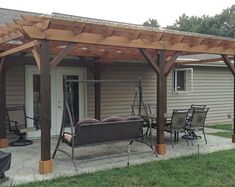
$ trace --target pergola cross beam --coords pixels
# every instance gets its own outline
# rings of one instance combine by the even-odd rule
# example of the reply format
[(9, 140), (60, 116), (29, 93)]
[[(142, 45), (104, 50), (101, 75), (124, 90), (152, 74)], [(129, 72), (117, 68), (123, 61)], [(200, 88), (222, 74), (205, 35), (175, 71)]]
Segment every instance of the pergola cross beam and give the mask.
[(50, 63), (52, 67), (54, 67), (58, 65), (62, 60), (70, 51), (76, 47), (76, 43), (68, 43), (66, 47), (61, 50), (54, 58)]
[(157, 63), (145, 49), (139, 49), (140, 52), (148, 63), (149, 63), (156, 73), (159, 74), (160, 72), (160, 71), (159, 67)]
[(39, 45), (41, 42), (37, 40), (33, 40), (33, 41), (27, 43), (16, 47), (0, 53), (0, 58), (13, 54), (19, 52), (26, 50), (35, 46)]

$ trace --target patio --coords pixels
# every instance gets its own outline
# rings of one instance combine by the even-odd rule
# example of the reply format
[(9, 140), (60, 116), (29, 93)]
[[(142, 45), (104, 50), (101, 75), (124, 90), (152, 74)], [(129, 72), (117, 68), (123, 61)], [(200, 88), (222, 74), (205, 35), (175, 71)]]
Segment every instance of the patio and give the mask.
[[(43, 175), (38, 174), (38, 161), (40, 158), (40, 144), (39, 140), (35, 140), (33, 145), (18, 148), (14, 147), (10, 147), (3, 149), (3, 151), (12, 153), (12, 162), (11, 169), (5, 174), (11, 179), (4, 184), (12, 184), (32, 181), (49, 179), (61, 176), (67, 176), (107, 169), (122, 167), (125, 167), (127, 163), (127, 146), (128, 142), (114, 143), (83, 147), (76, 149), (76, 155), (80, 160), (76, 162), (78, 166), (78, 171), (76, 172), (74, 165), (68, 157), (63, 153), (59, 152), (54, 160), (54, 173)], [(157, 157), (152, 153), (148, 146), (141, 143), (136, 142), (132, 145), (131, 152), (133, 155), (130, 156), (130, 165), (139, 164), (146, 162), (179, 157), (194, 154), (198, 154), (198, 143), (199, 145), (199, 150), (200, 154), (235, 148), (235, 146), (229, 138), (224, 138), (216, 136), (207, 135), (208, 143), (206, 146), (203, 139), (196, 140), (194, 146), (187, 146), (186, 141), (180, 138), (174, 149), (172, 149), (168, 133), (165, 133), (167, 147), (167, 151), (166, 155)], [(52, 138), (52, 150), (54, 149), (56, 142), (56, 138)], [(70, 151), (69, 147), (63, 144), (61, 145), (64, 150)], [(206, 129), (206, 132), (215, 132), (220, 130), (210, 129)]]

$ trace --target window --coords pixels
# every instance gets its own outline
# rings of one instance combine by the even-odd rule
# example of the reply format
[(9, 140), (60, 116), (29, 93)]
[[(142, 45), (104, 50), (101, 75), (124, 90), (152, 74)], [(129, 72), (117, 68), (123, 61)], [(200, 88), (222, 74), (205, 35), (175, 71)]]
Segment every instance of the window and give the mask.
[(191, 68), (185, 68), (183, 69), (178, 69), (174, 70), (174, 82), (173, 80), (174, 88), (174, 93), (181, 93), (188, 92), (192, 92), (193, 84), (193, 69)]

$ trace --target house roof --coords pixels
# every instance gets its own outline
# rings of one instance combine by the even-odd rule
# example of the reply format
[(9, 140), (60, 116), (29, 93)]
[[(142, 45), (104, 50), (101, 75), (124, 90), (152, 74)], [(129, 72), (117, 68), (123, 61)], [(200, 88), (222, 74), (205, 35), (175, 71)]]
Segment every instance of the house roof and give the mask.
[(20, 19), (22, 14), (27, 15), (38, 16), (39, 14), (39, 16), (43, 14), (33, 12), (29, 12), (25, 11), (17, 10), (2, 8), (0, 8), (0, 18), (1, 16), (0, 22), (0, 26), (4, 26), (6, 23), (10, 22), (14, 19)]
[[(53, 13), (49, 15), (45, 15), (38, 13), (27, 12), (7, 9), (0, 9), (0, 16), (2, 16), (1, 24), (7, 22), (5, 27), (0, 27), (0, 50), (10, 50), (15, 47), (10, 41), (20, 40), (23, 44), (22, 50), (26, 50), (39, 44), (38, 40), (45, 39), (53, 41), (49, 52), (56, 54), (67, 50), (67, 54), (85, 57), (93, 57), (102, 61), (110, 61), (108, 62), (118, 61), (145, 60), (139, 49), (141, 48), (145, 49), (154, 56), (155, 50), (167, 50), (166, 58), (170, 59), (177, 54), (183, 60), (188, 59), (192, 60), (196, 59), (203, 59), (213, 58), (218, 59), (214, 54), (235, 55), (235, 39), (199, 34), (152, 28), (140, 25), (88, 18), (76, 16), (57, 13)], [(201, 55), (201, 53), (210, 53), (210, 55)], [(7, 54), (2, 53), (0, 56)], [(193, 56), (190, 54), (198, 54)], [(183, 55), (191, 55), (189, 56), (181, 56)], [(15, 22), (8, 22), (12, 20)], [(19, 16), (23, 14), (25, 16)], [(12, 19), (19, 18), (16, 20)], [(29, 42), (30, 37), (31, 43)]]

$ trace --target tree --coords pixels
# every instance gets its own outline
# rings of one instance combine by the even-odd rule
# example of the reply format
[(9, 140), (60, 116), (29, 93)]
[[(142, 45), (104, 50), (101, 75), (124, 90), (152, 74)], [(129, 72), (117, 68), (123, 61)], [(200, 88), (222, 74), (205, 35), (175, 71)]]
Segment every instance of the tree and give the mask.
[(222, 13), (214, 16), (209, 16), (203, 15), (202, 17), (192, 16), (190, 17), (185, 14), (179, 17), (179, 18), (172, 26), (168, 26), (165, 28), (169, 29), (181, 31), (194, 32), (198, 33), (209, 34), (228, 37), (235, 37), (235, 5), (234, 5), (230, 8), (228, 8), (222, 11)]
[(155, 19), (150, 19), (150, 18), (142, 24), (145, 26), (152, 27), (160, 28), (160, 26), (157, 20)]

